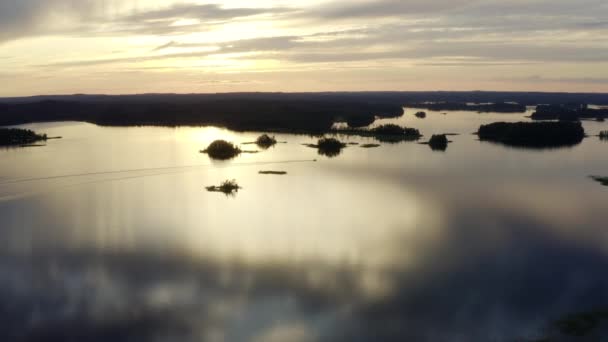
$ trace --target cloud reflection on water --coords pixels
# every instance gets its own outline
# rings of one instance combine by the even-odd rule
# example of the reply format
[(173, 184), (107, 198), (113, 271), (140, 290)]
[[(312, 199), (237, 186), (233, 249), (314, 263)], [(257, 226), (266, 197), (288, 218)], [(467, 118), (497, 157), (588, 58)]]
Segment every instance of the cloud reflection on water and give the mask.
[[(214, 170), (74, 188), (65, 191), (0, 203), (0, 322), (0, 341), (86, 341), (379, 341), (511, 341), (518, 337), (537, 337), (552, 319), (576, 311), (608, 306), (605, 188), (588, 180), (587, 175), (606, 166), (604, 159), (594, 159), (596, 144), (586, 142), (574, 150), (530, 153), (481, 144), (462, 134), (446, 154), (436, 154), (417, 144), (389, 145), (373, 151), (348, 147), (339, 158), (286, 167), (289, 177), (259, 179), (257, 167)], [(106, 164), (195, 164), (199, 142), (179, 142), (191, 133), (175, 134), (177, 143), (156, 142), (158, 134), (172, 132), (162, 128), (119, 130), (85, 126), (84, 134), (100, 138), (86, 146), (59, 140), (54, 151), (4, 154), (6, 168), (19, 161), (33, 167), (54, 155), (57, 168), (85, 164), (91, 156)], [(246, 188), (234, 201), (208, 196), (202, 185), (236, 175)], [(278, 158), (293, 154), (307, 158), (317, 153), (300, 145), (309, 138), (297, 137), (268, 154), (246, 158)], [(106, 141), (128, 140), (120, 154)], [(158, 151), (143, 159), (141, 151)], [(133, 133), (135, 141), (122, 136)]]
[[(511, 194), (485, 196), (485, 202), (463, 201), (443, 191), (445, 223), (438, 231), (402, 231), (383, 247), (392, 252), (393, 263), (384, 267), (367, 269), (362, 265), (282, 262), (260, 263), (203, 260), (167, 251), (157, 254), (153, 251), (98, 249), (36, 251), (1, 255), (2, 322), (9, 322), (0, 333), (4, 338), (28, 341), (41, 340), (62, 340), (67, 337), (103, 340), (186, 340), (251, 341), (283, 338), (306, 341), (368, 341), (377, 340), (464, 341), (511, 340), (516, 337), (532, 336), (551, 319), (565, 313), (608, 304), (606, 267), (608, 262), (602, 240), (605, 235), (599, 228), (582, 230), (590, 239), (577, 239), (580, 230), (552, 234), (562, 218), (551, 213), (534, 215), (521, 209)], [(571, 203), (568, 214), (577, 213), (583, 217), (596, 206), (591, 199)], [(375, 296), (365, 285), (375, 282), (382, 285), (391, 284), (390, 289)], [(544, 187), (526, 189), (541, 194)], [(590, 227), (589, 221), (580, 226)]]

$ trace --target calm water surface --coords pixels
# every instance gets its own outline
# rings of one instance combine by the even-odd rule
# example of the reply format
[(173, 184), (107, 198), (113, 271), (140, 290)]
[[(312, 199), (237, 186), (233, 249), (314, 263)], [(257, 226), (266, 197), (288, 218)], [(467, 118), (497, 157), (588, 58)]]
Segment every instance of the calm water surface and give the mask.
[[(276, 135), (283, 144), (257, 154), (244, 154), (229, 162), (214, 162), (199, 151), (218, 138), (241, 143), (256, 140), (256, 133), (238, 133), (216, 128), (111, 128), (72, 122), (22, 125), (63, 139), (49, 141), (46, 147), (0, 150), (0, 340), (176, 341), (511, 341), (542, 336), (549, 321), (567, 313), (608, 306), (608, 189), (589, 179), (589, 175), (608, 175), (608, 144), (593, 136), (573, 148), (549, 150), (516, 149), (479, 141), (472, 134), (483, 123), (526, 120), (523, 114), (512, 114), (428, 111), (428, 119), (417, 119), (409, 108), (404, 117), (377, 122), (394, 122), (419, 129), (427, 138), (436, 133), (459, 133), (445, 152), (433, 152), (428, 146), (415, 143), (385, 144), (373, 150), (351, 145), (335, 158), (327, 158), (301, 144), (315, 142), (310, 136)], [(236, 179), (243, 188), (234, 198), (205, 191), (204, 186), (215, 185), (227, 179)], [(605, 123), (583, 122), (590, 136), (608, 127)], [(288, 176), (258, 175), (259, 170), (288, 171)], [(343, 137), (347, 142), (372, 143), (374, 139)]]

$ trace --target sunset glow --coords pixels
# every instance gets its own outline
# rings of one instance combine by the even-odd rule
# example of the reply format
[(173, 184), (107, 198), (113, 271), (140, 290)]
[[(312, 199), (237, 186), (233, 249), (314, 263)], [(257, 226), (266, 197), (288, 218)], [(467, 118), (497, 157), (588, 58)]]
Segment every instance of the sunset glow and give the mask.
[(604, 19), (608, 13), (608, 3), (599, 0), (567, 1), (542, 0), (528, 1), (477, 1), (473, 0), (397, 1), (227, 1), (220, 2), (167, 0), (111, 1), (26, 0), (0, 2), (0, 82), (12, 85), (1, 89), (0, 96), (44, 94), (97, 93), (273, 91), (365, 90), (523, 90), (608, 92), (608, 27)]

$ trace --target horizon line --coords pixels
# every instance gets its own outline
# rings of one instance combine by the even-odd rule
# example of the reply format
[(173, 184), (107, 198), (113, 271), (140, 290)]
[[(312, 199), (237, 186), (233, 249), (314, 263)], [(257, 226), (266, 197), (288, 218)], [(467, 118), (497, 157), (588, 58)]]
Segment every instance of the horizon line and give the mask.
[(608, 92), (581, 92), (559, 91), (541, 91), (511, 90), (370, 90), (346, 91), (337, 90), (333, 91), (301, 91), (293, 92), (271, 91), (211, 92), (174, 93), (173, 92), (161, 93), (150, 92), (142, 93), (124, 93), (118, 94), (96, 93), (50, 94), (23, 95), (17, 96), (0, 96), (0, 100), (5, 99), (33, 98), (38, 97), (49, 97), (108, 96), (108, 97), (115, 96), (147, 96), (172, 95), (177, 96), (200, 95), (228, 95), (232, 94), (236, 95), (241, 94), (341, 94), (356, 94), (385, 93), (504, 93), (523, 94), (527, 93), (532, 94), (562, 94), (585, 95), (608, 95)]

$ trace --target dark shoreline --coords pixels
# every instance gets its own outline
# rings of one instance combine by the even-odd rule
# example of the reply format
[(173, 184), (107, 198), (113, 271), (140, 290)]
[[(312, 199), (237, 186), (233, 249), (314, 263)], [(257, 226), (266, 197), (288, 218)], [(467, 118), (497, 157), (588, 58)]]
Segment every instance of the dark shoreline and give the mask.
[(463, 110), (481, 112), (521, 113), (527, 106), (545, 104), (581, 103), (608, 104), (608, 94), (574, 94), (552, 93), (494, 92), (338, 92), (334, 93), (239, 93), (217, 94), (191, 94), (95, 95), (42, 96), (23, 98), (0, 98), (0, 126), (6, 126), (40, 122), (74, 121), (87, 122), (103, 126), (218, 126), (237, 131), (287, 132), (292, 133), (328, 133), (335, 122), (346, 122), (352, 128), (366, 127), (379, 118), (394, 118), (404, 114), (404, 107), (420, 107), (443, 110)]
[[(399, 117), (405, 114), (404, 108), (426, 108), (439, 111), (452, 110), (483, 112), (520, 113), (532, 104), (538, 105), (533, 119), (554, 119), (553, 112), (559, 115), (567, 112), (569, 121), (576, 121), (583, 116), (596, 115), (603, 116), (608, 110), (590, 108), (584, 103), (608, 104), (608, 94), (513, 93), (489, 92), (362, 92), (358, 93), (253, 93), (176, 95), (172, 94), (153, 94), (120, 96), (90, 95), (48, 96), (25, 98), (0, 99), (0, 126), (10, 126), (30, 123), (68, 121), (85, 122), (102, 126), (163, 126), (168, 127), (191, 126), (215, 126), (237, 131), (296, 134), (319, 136), (326, 134), (339, 134), (369, 136), (392, 141), (392, 137), (365, 129), (378, 119)], [(542, 143), (507, 139), (506, 145), (544, 147), (555, 143)], [(410, 139), (408, 134), (399, 133), (396, 140), (418, 140), (422, 134)], [(347, 123), (347, 129), (334, 129), (335, 123)], [(481, 140), (496, 140), (495, 137), (487, 138)], [(553, 103), (549, 107), (540, 103)], [(541, 118), (537, 113), (545, 113)]]
[(355, 127), (367, 126), (375, 121), (376, 117), (388, 118), (401, 116), (404, 112), (401, 105), (393, 103), (380, 103), (360, 101), (328, 100), (293, 100), (279, 99), (275, 100), (253, 99), (218, 100), (214, 99), (195, 102), (134, 102), (132, 98), (129, 102), (103, 102), (47, 101), (17, 104), (0, 104), (0, 126), (5, 126), (39, 122), (74, 121), (86, 122), (104, 126), (219, 126), (238, 131), (300, 132), (305, 133), (315, 132), (322, 133), (329, 131), (336, 122), (347, 122)]

